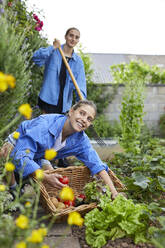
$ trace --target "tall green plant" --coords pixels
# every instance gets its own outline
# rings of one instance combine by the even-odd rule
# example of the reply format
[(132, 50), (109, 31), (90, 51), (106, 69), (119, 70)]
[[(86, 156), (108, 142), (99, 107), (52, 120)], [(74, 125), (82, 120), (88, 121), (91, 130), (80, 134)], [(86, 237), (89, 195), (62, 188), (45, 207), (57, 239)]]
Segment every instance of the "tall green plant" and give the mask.
[(16, 34), (14, 25), (8, 23), (5, 15), (0, 17), (0, 23), (1, 30), (0, 39), (0, 51), (1, 49), (0, 58), (0, 69), (3, 73), (10, 74), (14, 76), (16, 80), (16, 85), (15, 89), (8, 89), (7, 91), (0, 95), (0, 110), (1, 108), (0, 127), (2, 128), (13, 119), (16, 113), (18, 108), (22, 103), (27, 101), (27, 97), (29, 88), (30, 77), (29, 62), (26, 51), (29, 45), (24, 41), (24, 34)]
[(129, 80), (125, 86), (125, 89), (122, 102), (122, 107), (120, 116), (120, 120), (122, 129), (122, 136), (120, 140), (120, 142), (123, 147), (126, 151), (127, 152), (139, 153), (140, 151), (140, 138), (141, 128), (143, 124), (143, 119), (144, 95), (143, 97), (144, 89), (144, 84), (142, 80), (138, 79), (136, 80)]
[[(18, 0), (13, 1), (11, 5), (9, 5), (7, 0), (4, 0), (5, 9), (5, 13), (7, 17), (7, 22), (11, 23), (14, 25), (16, 34), (21, 35), (24, 33), (24, 39), (22, 43), (26, 42), (27, 45), (28, 43), (28, 47), (26, 47), (26, 55), (29, 61), (29, 68), (31, 72), (31, 77), (29, 83), (28, 96), (28, 101), (31, 105), (32, 107), (36, 105), (38, 96), (41, 86), (43, 78), (43, 68), (36, 67), (32, 60), (32, 55), (35, 51), (41, 47), (45, 47), (48, 46), (47, 38), (43, 37), (39, 30), (36, 30), (36, 21), (33, 16), (37, 16), (35, 10), (31, 11), (27, 10), (26, 2), (28, 2), (26, 0), (22, 1)], [(42, 16), (41, 11), (39, 13), (41, 17)], [(38, 10), (37, 13), (38, 15)]]
[(36, 23), (33, 17), (33, 12), (28, 12), (26, 6), (25, 1), (11, 1), (3, 0), (0, 5), (1, 9), (0, 23), (1, 27), (0, 40), (0, 48), (1, 52), (0, 57), (0, 71), (6, 74), (11, 74), (15, 77), (16, 81), (16, 87), (14, 90), (8, 89), (7, 91), (0, 95), (0, 106), (1, 110), (0, 119), (0, 125), (2, 130), (9, 122), (13, 123), (13, 120), (17, 112), (19, 106), (23, 103), (29, 102), (32, 107), (36, 105), (38, 93), (41, 86), (43, 76), (42, 73), (42, 69), (37, 68), (32, 61), (32, 55), (35, 50), (42, 46), (46, 46), (47, 42), (47, 39), (41, 36), (41, 34), (35, 28)]
[(121, 112), (120, 116), (120, 120), (122, 129), (122, 136), (120, 140), (121, 145), (122, 145), (126, 152), (132, 152), (136, 154), (140, 152), (140, 138), (141, 128), (143, 124), (143, 118), (144, 114), (143, 110), (144, 104), (144, 96), (145, 84), (147, 79), (144, 76), (145, 70), (141, 70), (137, 63), (132, 61), (128, 64), (123, 64), (112, 67), (114, 79), (115, 82), (121, 83), (125, 85), (125, 89), (123, 95)]

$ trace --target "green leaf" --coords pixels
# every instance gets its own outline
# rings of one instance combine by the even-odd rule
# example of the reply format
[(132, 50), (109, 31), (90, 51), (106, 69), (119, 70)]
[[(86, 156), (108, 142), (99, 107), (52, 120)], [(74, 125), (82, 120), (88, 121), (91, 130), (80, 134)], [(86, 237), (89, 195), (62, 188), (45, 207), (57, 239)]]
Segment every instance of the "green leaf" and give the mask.
[(100, 236), (96, 237), (96, 239), (93, 244), (93, 247), (99, 248), (104, 247), (102, 246), (106, 244), (105, 234), (101, 234), (103, 235), (98, 235)]
[(150, 180), (144, 176), (141, 172), (136, 172), (132, 173), (132, 176), (135, 181), (134, 184), (139, 186), (144, 189), (146, 189), (148, 186), (148, 182), (149, 184)]
[(159, 176), (158, 175), (158, 180), (161, 187), (164, 192), (165, 190), (165, 177)]

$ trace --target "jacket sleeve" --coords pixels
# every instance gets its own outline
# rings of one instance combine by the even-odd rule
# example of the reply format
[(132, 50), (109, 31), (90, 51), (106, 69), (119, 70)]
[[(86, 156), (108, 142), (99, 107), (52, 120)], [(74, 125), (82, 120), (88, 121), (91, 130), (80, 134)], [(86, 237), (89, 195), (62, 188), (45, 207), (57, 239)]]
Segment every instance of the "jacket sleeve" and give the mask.
[(22, 173), (23, 177), (27, 177), (27, 176), (35, 171), (41, 167), (34, 161), (34, 157), (35, 153), (37, 150), (37, 145), (32, 138), (26, 135), (20, 138), (19, 139), (11, 155), (11, 156), (13, 159), (13, 163), (14, 163), (16, 167), (15, 171), (18, 173)]
[[(45, 134), (47, 128), (45, 128), (46, 124), (47, 123), (40, 119), (42, 118), (38, 118), (37, 120), (27, 121), (23, 122), (18, 129), (24, 129), (16, 143), (16, 144), (11, 154), (11, 156), (16, 167), (15, 171), (19, 173), (19, 172), (23, 173), (23, 177), (25, 177), (32, 173), (41, 167), (41, 166), (34, 161), (35, 154), (38, 152), (38, 148), (40, 147), (40, 151), (43, 150), (43, 155), (44, 153), (46, 141), (44, 140)], [(42, 159), (38, 159), (39, 164), (41, 160)]]
[[(76, 80), (81, 92), (82, 96), (82, 97), (86, 99), (87, 97), (86, 81), (85, 74), (84, 65), (82, 59), (80, 59), (79, 62), (79, 70), (77, 75)], [(80, 99), (77, 93), (77, 91), (75, 91), (76, 93), (76, 101), (79, 101)]]
[(10, 134), (9, 134), (7, 138), (4, 140), (14, 146), (16, 145), (16, 141), (13, 137), (14, 132)]
[(44, 65), (45, 65), (45, 64), (47, 61), (49, 57), (54, 50), (54, 47), (52, 46), (48, 46), (50, 47), (44, 48), (43, 47), (37, 50), (33, 55), (32, 59), (36, 65), (40, 67)]
[(76, 156), (76, 157), (84, 163), (90, 170), (92, 175), (94, 175), (98, 173), (103, 170), (106, 170), (108, 173), (109, 168), (106, 164), (102, 162), (96, 151), (95, 151), (90, 143), (90, 141), (88, 145), (86, 142), (81, 146), (80, 151)]

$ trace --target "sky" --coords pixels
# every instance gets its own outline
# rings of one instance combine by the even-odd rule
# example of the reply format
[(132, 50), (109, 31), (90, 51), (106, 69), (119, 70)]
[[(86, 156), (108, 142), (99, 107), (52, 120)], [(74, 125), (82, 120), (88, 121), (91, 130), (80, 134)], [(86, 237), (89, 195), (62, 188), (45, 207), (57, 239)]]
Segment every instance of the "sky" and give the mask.
[(80, 31), (81, 35), (80, 40), (84, 52), (91, 53), (103, 53), (142, 54), (165, 55), (165, 0), (80, 0), (27, 0), (27, 4), (30, 10), (34, 10), (34, 12), (42, 11), (38, 15), (41, 20), (43, 20), (44, 24), (42, 33), (45, 37), (46, 35), (51, 45), (55, 37), (63, 43), (65, 42), (64, 36), (67, 29), (71, 27), (77, 27)]

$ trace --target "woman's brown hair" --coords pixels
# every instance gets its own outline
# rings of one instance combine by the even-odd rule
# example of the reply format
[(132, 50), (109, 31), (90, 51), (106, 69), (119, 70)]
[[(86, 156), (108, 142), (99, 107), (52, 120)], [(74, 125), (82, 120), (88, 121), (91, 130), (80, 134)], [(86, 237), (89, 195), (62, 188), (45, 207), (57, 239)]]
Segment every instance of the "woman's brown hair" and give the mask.
[(73, 30), (77, 30), (80, 34), (80, 32), (77, 28), (73, 27), (70, 28), (66, 31), (65, 36), (67, 36), (70, 31)]

